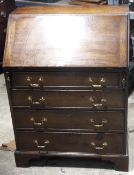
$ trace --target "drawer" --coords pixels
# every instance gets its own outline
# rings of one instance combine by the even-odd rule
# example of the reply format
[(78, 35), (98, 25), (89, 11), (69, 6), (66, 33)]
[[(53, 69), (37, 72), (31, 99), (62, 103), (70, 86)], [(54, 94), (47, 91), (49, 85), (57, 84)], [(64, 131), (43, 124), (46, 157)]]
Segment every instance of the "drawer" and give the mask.
[(114, 73), (110, 72), (76, 72), (78, 71), (74, 72), (70, 71), (71, 72), (25, 72), (15, 72), (11, 73), (11, 79), (12, 87), (15, 88), (40, 88), (60, 86), (64, 87), (69, 86), (86, 86), (89, 88), (101, 88), (120, 87), (122, 86), (121, 81), (122, 83), (123, 76), (121, 73), (117, 72)]
[(17, 143), (17, 149), (23, 151), (47, 151), (66, 152), (83, 152), (101, 154), (123, 154), (123, 135), (121, 134), (110, 134), (104, 133), (106, 134), (88, 133), (60, 133), (56, 132), (54, 133), (48, 132), (50, 133), (38, 132), (18, 132), (16, 133)]
[(72, 110), (38, 110), (22, 109), (24, 110), (18, 109), (14, 109), (14, 115), (15, 127), (18, 129), (25, 129), (44, 130), (79, 130), (96, 131), (103, 131), (104, 133), (104, 130), (108, 132), (113, 131), (123, 131), (124, 127), (124, 111), (97, 111), (92, 111)]
[(89, 90), (81, 91), (55, 91), (31, 90), (12, 90), (12, 95), (11, 93), (12, 99), (12, 104), (15, 108), (15, 106), (40, 108), (63, 107), (87, 107), (92, 109), (96, 109), (115, 108), (124, 108), (125, 103), (125, 99), (124, 92), (120, 90), (115, 90), (109, 91), (111, 90), (101, 91), (93, 91)]

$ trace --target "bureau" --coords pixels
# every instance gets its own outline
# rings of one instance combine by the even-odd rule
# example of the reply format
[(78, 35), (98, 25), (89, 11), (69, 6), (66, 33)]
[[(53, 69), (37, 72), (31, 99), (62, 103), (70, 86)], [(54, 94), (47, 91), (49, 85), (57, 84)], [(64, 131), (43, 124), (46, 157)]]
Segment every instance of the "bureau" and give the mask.
[(7, 23), (7, 19), (10, 12), (15, 9), (15, 1), (13, 0), (0, 0), (0, 71), (1, 71), (3, 56), (5, 41), (6, 31)]
[(56, 156), (65, 157), (99, 158), (101, 160), (112, 162), (117, 170), (128, 171), (128, 141), (127, 118), (128, 60), (128, 7), (124, 6), (114, 7), (110, 6), (88, 8), (84, 7), (44, 7), (18, 8), (11, 14), (9, 18), (5, 52), (4, 57), (4, 69), (7, 88), (11, 112), (16, 142), (15, 160), (18, 167), (25, 167), (30, 165), (30, 160), (42, 157)]

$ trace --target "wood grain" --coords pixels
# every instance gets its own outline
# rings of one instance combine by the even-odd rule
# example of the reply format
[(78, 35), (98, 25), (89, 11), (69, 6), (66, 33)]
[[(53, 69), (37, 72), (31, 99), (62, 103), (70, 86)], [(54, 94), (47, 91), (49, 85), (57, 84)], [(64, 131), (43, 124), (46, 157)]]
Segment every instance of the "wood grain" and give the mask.
[[(94, 72), (90, 71), (86, 72), (77, 72), (73, 71), (69, 70), (71, 71), (53, 72), (17, 72), (17, 75), (16, 72), (11, 73), (10, 78), (11, 76), (11, 83), (13, 88), (27, 88), (32, 89), (30, 88), (40, 89), (45, 88), (43, 89), (50, 88), (63, 88), (61, 89), (68, 88), (75, 89), (76, 87), (80, 88), (97, 89), (101, 90), (107, 88), (123, 88), (123, 83), (121, 83), (121, 82), (124, 77), (122, 76), (124, 75), (119, 72), (117, 73), (116, 71), (115, 73), (111, 72)], [(40, 86), (32, 86), (32, 84), (36, 84)], [(105, 82), (103, 83), (101, 83), (102, 78)], [(101, 85), (100, 87), (94, 86), (96, 85)], [(38, 81), (41, 77), (42, 81)], [(28, 77), (31, 80), (29, 81), (28, 82)]]
[[(33, 130), (56, 131), (70, 131), (68, 130), (79, 132), (77, 131), (82, 132), (82, 131), (87, 132), (96, 132), (100, 131), (104, 132), (112, 132), (110, 131), (119, 132), (123, 132), (124, 128), (124, 112), (122, 111), (92, 111), (78, 110), (80, 111), (72, 110), (40, 110), (18, 109), (14, 109), (15, 127), (16, 125), (17, 130)], [(34, 121), (31, 120), (32, 117), (34, 119), (36, 123), (41, 123), (43, 118), (46, 118), (46, 122), (40, 125), (34, 124)], [(97, 124), (100, 125), (102, 124), (102, 126), (98, 127), (97, 128)], [(108, 122), (103, 122), (104, 120)]]
[[(22, 150), (23, 151), (37, 151), (40, 149), (38, 149), (34, 143), (34, 140), (38, 140), (39, 144), (42, 146), (45, 140), (49, 140), (50, 144), (47, 145), (46, 148), (40, 150), (41, 151), (57, 151), (64, 152), (76, 152), (74, 153), (80, 152), (85, 153), (83, 152), (101, 154), (122, 154), (123, 152), (123, 146), (122, 148), (123, 142), (123, 136), (122, 134), (118, 134), (104, 133), (106, 134), (90, 133), (86, 134), (84, 133), (78, 134), (80, 133), (56, 133), (58, 132), (53, 133), (41, 132), (42, 133), (34, 132), (17, 132), (16, 134), (17, 136), (18, 148)], [(104, 142), (107, 142), (109, 144), (104, 149), (96, 150), (91, 144), (91, 142), (95, 142), (97, 146), (101, 146)], [(84, 146), (84, 151), (83, 149)]]
[(129, 10), (128, 6), (127, 5), (115, 6), (111, 6), (103, 5), (105, 6), (88, 7), (66, 6), (57, 6), (37, 7), (26, 7), (18, 8), (12, 13), (17, 14), (97, 14), (95, 13), (100, 14), (98, 13), (109, 14), (111, 13), (116, 14), (128, 14)]
[[(17, 166), (21, 167), (25, 167), (29, 165), (31, 159), (43, 156), (59, 156), (97, 158), (113, 162), (119, 170), (128, 171), (127, 115), (128, 58), (128, 11), (127, 7), (79, 8), (66, 7), (53, 8), (34, 7), (30, 8), (24, 8), (16, 10), (10, 17), (8, 25), (8, 30), (5, 53), (5, 59), (4, 63), (5, 69), (5, 76), (14, 129), (16, 145), (15, 157)], [(42, 130), (38, 130), (34, 126), (40, 127), (46, 126)]]
[[(76, 90), (64, 91), (48, 91), (34, 90), (36, 91), (28, 90), (13, 90), (12, 93), (12, 105), (15, 107), (28, 107), (32, 109), (44, 109), (51, 108), (49, 109), (58, 108), (63, 108), (61, 109), (68, 108), (75, 108), (77, 109), (82, 108), (86, 108), (90, 110), (94, 110), (92, 109), (98, 110), (113, 109), (113, 108), (117, 109), (121, 109), (125, 107), (125, 99), (123, 91), (113, 89), (111, 94), (111, 90), (102, 91), (80, 90), (74, 91)], [(42, 103), (36, 104), (34, 103), (36, 102), (38, 103), (42, 97), (45, 99)], [(101, 104), (103, 105), (99, 107), (95, 107), (95, 104)], [(29, 97), (31, 97), (31, 100), (29, 100)], [(105, 100), (105, 102), (102, 101)], [(21, 94), (21, 99), (20, 97)]]
[[(57, 8), (46, 8), (41, 7), (36, 9), (32, 8), (28, 11), (29, 8), (24, 8), (16, 10), (9, 18), (8, 33), (6, 42), (6, 46), (4, 60), (4, 67), (73, 67), (128, 67), (128, 50), (127, 46), (128, 40), (128, 16), (126, 7), (119, 7), (119, 11), (115, 13), (115, 9), (111, 7), (106, 8), (106, 7), (99, 10), (96, 8), (90, 9), (82, 7), (81, 8), (63, 7), (59, 8), (59, 14), (53, 14), (57, 12)], [(45, 14), (40, 14), (44, 12)]]

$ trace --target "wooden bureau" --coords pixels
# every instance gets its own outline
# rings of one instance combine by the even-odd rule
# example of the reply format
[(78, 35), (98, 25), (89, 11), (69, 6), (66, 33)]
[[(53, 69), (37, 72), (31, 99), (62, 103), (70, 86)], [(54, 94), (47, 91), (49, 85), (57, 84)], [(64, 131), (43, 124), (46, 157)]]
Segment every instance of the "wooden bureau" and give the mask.
[(31, 159), (36, 159), (49, 156), (99, 158), (99, 159), (112, 162), (118, 170), (128, 171), (128, 141), (127, 118), (128, 64), (128, 7), (124, 6), (113, 7), (111, 6), (101, 6), (89, 8), (83, 7), (44, 7), (18, 8), (11, 14), (9, 18), (5, 52), (4, 57), (4, 69), (13, 123), (16, 142), (16, 149), (15, 153), (16, 165), (20, 167), (28, 166)]

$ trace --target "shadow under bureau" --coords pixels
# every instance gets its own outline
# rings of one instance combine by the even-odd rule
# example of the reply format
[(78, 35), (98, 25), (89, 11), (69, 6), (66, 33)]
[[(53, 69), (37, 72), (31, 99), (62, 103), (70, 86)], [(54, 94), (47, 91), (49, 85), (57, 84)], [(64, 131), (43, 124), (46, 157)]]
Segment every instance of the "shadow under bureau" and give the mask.
[(120, 6), (116, 7), (103, 6), (90, 8), (82, 7), (44, 7), (18, 8), (11, 14), (9, 18), (5, 52), (4, 59), (4, 69), (14, 129), (16, 144), (15, 158), (17, 166), (22, 167), (28, 166), (31, 159), (36, 159), (51, 156), (97, 158), (114, 163), (116, 168), (124, 171), (128, 171), (128, 142), (127, 119), (127, 113), (128, 65), (128, 8)]

